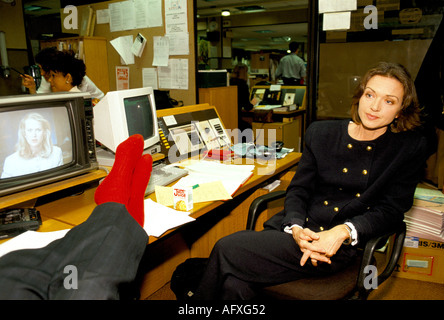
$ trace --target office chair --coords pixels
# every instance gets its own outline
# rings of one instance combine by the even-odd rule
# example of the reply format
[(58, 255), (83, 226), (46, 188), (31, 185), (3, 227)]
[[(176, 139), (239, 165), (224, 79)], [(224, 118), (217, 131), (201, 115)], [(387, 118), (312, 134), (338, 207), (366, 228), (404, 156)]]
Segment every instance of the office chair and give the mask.
[[(379, 285), (385, 281), (393, 272), (399, 259), (403, 246), (406, 230), (406, 224), (403, 222), (397, 231), (393, 233), (380, 236), (372, 239), (366, 243), (365, 247), (359, 250), (361, 253), (354, 263), (344, 270), (332, 275), (302, 279), (268, 287), (263, 288), (259, 295), (264, 298), (271, 298), (283, 300), (337, 300), (344, 299), (365, 300), (373, 289), (371, 288), (366, 288), (365, 282), (370, 273), (365, 267), (371, 265), (376, 265), (376, 261), (374, 257), (374, 252), (386, 244), (389, 237), (394, 235), (393, 248), (389, 256), (389, 260), (382, 273), (377, 276), (377, 284)], [(261, 213), (266, 209), (269, 202), (280, 199), (285, 197), (285, 191), (276, 191), (259, 197), (254, 200), (250, 206), (247, 221), (247, 230), (254, 230), (256, 222)]]

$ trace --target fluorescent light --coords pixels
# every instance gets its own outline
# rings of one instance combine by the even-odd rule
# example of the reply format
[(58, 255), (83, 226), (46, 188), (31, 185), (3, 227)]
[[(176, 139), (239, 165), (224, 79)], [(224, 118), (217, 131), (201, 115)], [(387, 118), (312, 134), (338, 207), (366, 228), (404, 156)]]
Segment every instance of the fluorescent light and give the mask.
[(221, 15), (224, 16), (230, 16), (230, 11), (228, 10), (222, 10)]

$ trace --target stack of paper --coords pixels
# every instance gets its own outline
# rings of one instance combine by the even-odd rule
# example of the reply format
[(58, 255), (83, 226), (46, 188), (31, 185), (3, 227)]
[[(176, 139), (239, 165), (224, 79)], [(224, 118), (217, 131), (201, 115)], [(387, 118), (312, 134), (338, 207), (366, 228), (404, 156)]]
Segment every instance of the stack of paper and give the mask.
[(404, 220), (407, 226), (407, 234), (410, 236), (414, 236), (431, 240), (443, 242), (444, 240), (444, 194), (439, 190), (420, 188), (416, 188), (414, 204), (410, 210), (405, 214), (405, 218)]
[(178, 181), (177, 186), (193, 186), (197, 184), (202, 184), (217, 181), (221, 181), (229, 195), (232, 195), (253, 175), (254, 165), (243, 165), (225, 164), (214, 161), (198, 161), (186, 166), (186, 169), (190, 172), (187, 176)]

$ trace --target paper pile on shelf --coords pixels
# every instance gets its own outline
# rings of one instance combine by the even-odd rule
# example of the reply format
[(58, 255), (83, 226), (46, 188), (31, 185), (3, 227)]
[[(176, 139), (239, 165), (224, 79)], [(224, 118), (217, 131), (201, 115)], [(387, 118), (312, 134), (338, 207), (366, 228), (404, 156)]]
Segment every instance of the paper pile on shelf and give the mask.
[(407, 235), (431, 240), (435, 241), (444, 242), (444, 195), (440, 190), (436, 190), (423, 188), (417, 188), (415, 194), (414, 204), (410, 210), (405, 214), (405, 218), (404, 220), (407, 226)]

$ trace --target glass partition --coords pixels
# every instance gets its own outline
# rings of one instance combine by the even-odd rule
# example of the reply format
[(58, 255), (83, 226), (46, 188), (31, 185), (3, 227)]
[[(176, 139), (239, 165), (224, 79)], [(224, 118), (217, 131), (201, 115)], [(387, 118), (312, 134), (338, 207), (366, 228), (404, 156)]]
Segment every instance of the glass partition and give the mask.
[[(415, 80), (420, 98), (422, 103), (427, 110), (427, 114), (442, 115), (442, 83), (443, 31), (442, 22), (444, 1), (434, 0), (422, 1), (406, 0), (358, 0), (356, 10), (350, 10), (349, 19), (350, 29), (342, 30), (324, 30), (328, 22), (327, 13), (319, 13), (319, 5), (324, 1), (311, 1), (313, 11), (317, 13), (317, 20), (312, 27), (312, 35), (317, 41), (312, 44), (312, 48), (316, 53), (313, 58), (317, 60), (317, 77), (311, 79), (311, 84), (316, 88), (312, 92), (312, 119), (348, 118), (352, 94), (360, 78), (370, 66), (380, 61), (388, 61), (400, 63), (407, 67)], [(432, 100), (430, 95), (435, 96)]]
[[(425, 179), (442, 190), (444, 183), (444, 124), (443, 107), (444, 85), (444, 23), (443, 18), (444, 0), (356, 0), (357, 8), (339, 8), (343, 18), (331, 21), (331, 14), (322, 10), (329, 1), (318, 0), (310, 1), (309, 74), (307, 125), (316, 120), (349, 118), (352, 94), (361, 77), (371, 66), (381, 61), (402, 63), (410, 72), (415, 82), (420, 103), (423, 108), (423, 131), (430, 143)], [(333, 22), (333, 30), (329, 29), (329, 22)], [(349, 0), (342, 3), (351, 3)]]

